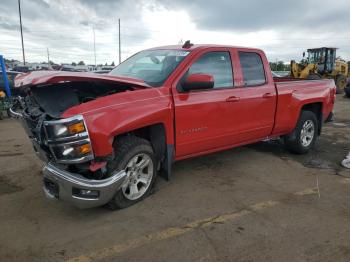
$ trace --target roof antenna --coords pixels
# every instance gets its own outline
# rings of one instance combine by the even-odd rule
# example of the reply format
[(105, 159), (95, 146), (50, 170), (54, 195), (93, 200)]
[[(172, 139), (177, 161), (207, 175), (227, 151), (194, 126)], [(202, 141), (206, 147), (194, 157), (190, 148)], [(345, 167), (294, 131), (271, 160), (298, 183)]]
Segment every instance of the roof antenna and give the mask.
[(190, 42), (190, 40), (188, 40), (183, 44), (182, 48), (189, 48), (193, 46), (193, 43)]

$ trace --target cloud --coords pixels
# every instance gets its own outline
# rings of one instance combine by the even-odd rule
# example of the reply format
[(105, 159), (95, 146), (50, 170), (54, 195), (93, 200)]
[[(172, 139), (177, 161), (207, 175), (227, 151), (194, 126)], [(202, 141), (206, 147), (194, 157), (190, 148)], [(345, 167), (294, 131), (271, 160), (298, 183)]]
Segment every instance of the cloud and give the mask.
[[(94, 63), (93, 44), (93, 29), (94, 27), (98, 63), (118, 61), (118, 19), (121, 18), (122, 56), (124, 58), (141, 49), (166, 44), (176, 44), (181, 39), (185, 40), (190, 39), (196, 43), (213, 43), (252, 46), (264, 49), (271, 60), (278, 58), (286, 61), (300, 58), (302, 51), (307, 48), (328, 45), (339, 47), (339, 54), (346, 58), (350, 58), (350, 36), (347, 32), (347, 25), (350, 21), (350, 17), (347, 13), (350, 8), (348, 0), (339, 0), (331, 4), (324, 0), (288, 0), (279, 2), (274, 0), (247, 0), (243, 1), (233, 0), (176, 0), (74, 0), (21, 0), (25, 48), (28, 60), (45, 61), (48, 47), (50, 51), (50, 57), (57, 62), (69, 62), (83, 60), (89, 63)], [(21, 48), (17, 0), (2, 0), (0, 7), (0, 34), (4, 36), (0, 42), (0, 53), (19, 59), (21, 58)]]
[(208, 0), (191, 0), (193, 1), (181, 0), (174, 1), (166, 0), (156, 0), (158, 4), (163, 6), (169, 9), (186, 10), (199, 28), (210, 30), (221, 30), (235, 32), (251, 32), (261, 30), (274, 30), (278, 29), (282, 30), (291, 29), (295, 30), (334, 29), (335, 24), (339, 26), (339, 22), (350, 22), (350, 16), (347, 15), (349, 7), (349, 1), (341, 0), (335, 2), (330, 5), (329, 1), (323, 0), (288, 0), (284, 1), (266, 0), (262, 1), (256, 0), (247, 0), (243, 1), (239, 0), (216, 1)]
[[(140, 26), (142, 23), (142, 15), (143, 1), (139, 1), (139, 4), (124, 0), (118, 1), (98, 1), (42, 0), (22, 0), (21, 4), (24, 33), (24, 41), (27, 60), (43, 61), (47, 60), (46, 55), (47, 48), (49, 48), (51, 54), (51, 58), (59, 62), (70, 62), (80, 60), (84, 60), (91, 64), (94, 60), (93, 47), (93, 28), (95, 29), (96, 41), (97, 59), (99, 63), (117, 61), (118, 33), (118, 18), (121, 18), (122, 22), (123, 43), (125, 47), (122, 54), (124, 58), (137, 50), (132, 46), (141, 44), (147, 39), (151, 38), (151, 33)], [(5, 36), (5, 41), (0, 41), (0, 53), (20, 59), (21, 55), (21, 50), (19, 28), (18, 8), (17, 1), (9, 0), (2, 0), (0, 7), (0, 11), (3, 15), (0, 19), (0, 33)]]
[(42, 7), (47, 9), (51, 7), (50, 6), (48, 2), (43, 0), (31, 0)]
[[(2, 17), (0, 17), (0, 29), (3, 29), (13, 31), (18, 31), (20, 29), (19, 22), (11, 19), (5, 19)], [(22, 26), (23, 31), (25, 31), (29, 32), (28, 28), (26, 26)]]

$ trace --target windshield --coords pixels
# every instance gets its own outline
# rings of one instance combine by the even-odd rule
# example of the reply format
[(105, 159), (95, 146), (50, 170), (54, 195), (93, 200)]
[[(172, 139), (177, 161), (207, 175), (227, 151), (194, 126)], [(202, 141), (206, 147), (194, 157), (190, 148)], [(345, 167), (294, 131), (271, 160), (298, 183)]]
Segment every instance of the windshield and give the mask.
[(139, 52), (122, 63), (109, 73), (112, 75), (128, 77), (140, 79), (144, 81), (148, 84), (155, 87), (162, 85), (168, 77), (175, 69), (180, 63), (189, 53), (189, 51), (173, 50), (150, 50)]

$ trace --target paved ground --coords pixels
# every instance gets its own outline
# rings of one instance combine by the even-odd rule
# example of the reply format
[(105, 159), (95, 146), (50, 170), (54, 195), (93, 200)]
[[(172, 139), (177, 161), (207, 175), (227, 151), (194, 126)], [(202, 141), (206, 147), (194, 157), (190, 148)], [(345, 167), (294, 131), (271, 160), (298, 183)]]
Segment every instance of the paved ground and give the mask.
[(36, 158), (19, 124), (9, 119), (0, 122), (0, 261), (247, 261), (350, 261), (350, 172), (340, 167), (339, 163), (350, 149), (350, 99), (338, 97), (336, 108), (336, 123), (325, 125), (324, 133), (313, 152), (305, 156), (294, 156), (285, 151), (278, 142), (266, 142), (176, 163), (171, 183), (159, 179), (154, 194), (144, 201), (128, 209), (112, 212), (103, 208), (88, 210), (79, 210), (59, 202), (50, 202), (44, 198), (41, 189), (41, 163)]

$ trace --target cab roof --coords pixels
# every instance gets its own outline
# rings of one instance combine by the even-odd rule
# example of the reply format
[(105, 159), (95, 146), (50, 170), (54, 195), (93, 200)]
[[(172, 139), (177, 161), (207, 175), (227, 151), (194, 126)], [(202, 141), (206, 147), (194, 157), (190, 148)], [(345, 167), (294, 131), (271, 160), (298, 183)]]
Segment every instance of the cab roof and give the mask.
[(307, 49), (307, 51), (314, 51), (324, 49), (328, 49), (335, 50), (339, 48), (329, 47), (318, 47), (320, 48), (315, 48)]
[(209, 48), (236, 48), (250, 50), (260, 50), (255, 48), (250, 48), (239, 46), (222, 45), (212, 44), (194, 44), (190, 46), (184, 48), (183, 45), (173, 45), (154, 47), (146, 50), (177, 50), (186, 51), (201, 50)]

